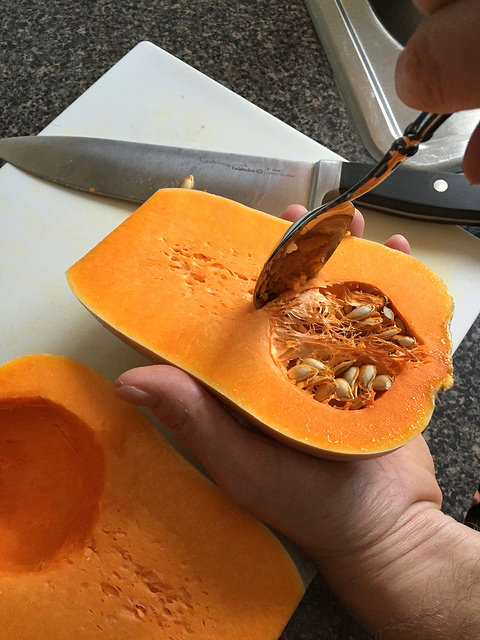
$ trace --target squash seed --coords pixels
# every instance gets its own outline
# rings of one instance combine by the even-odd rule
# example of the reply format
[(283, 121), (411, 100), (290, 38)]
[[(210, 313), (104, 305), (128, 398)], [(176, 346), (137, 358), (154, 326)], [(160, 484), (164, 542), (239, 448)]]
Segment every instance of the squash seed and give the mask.
[(296, 383), (303, 386), (301, 388), (308, 389), (311, 393), (315, 389), (318, 384), (321, 384), (327, 380), (333, 379), (329, 376), (328, 376), (327, 372), (317, 372), (312, 376), (304, 380)]
[(382, 311), (386, 318), (390, 319), (388, 320), (394, 321), (395, 318), (394, 313), (389, 307), (385, 306)]
[(184, 178), (180, 185), (180, 188), (189, 189), (193, 189), (194, 187), (194, 179), (193, 175), (190, 174)]
[(358, 385), (362, 388), (366, 390), (371, 390), (373, 382), (376, 376), (376, 369), (375, 365), (369, 364), (360, 367), (359, 375), (357, 379)]
[(400, 329), (397, 327), (393, 327), (391, 328), (383, 331), (377, 334), (375, 334), (375, 337), (381, 338), (386, 340), (392, 338), (399, 333), (400, 333)]
[(350, 409), (354, 410), (363, 408), (366, 405), (368, 401), (368, 397), (366, 397), (362, 395), (357, 395), (350, 405)]
[(357, 380), (359, 373), (360, 369), (356, 366), (351, 366), (343, 373), (343, 377), (348, 383), (352, 389)]
[(391, 387), (392, 383), (392, 378), (385, 374), (380, 374), (375, 377), (372, 384), (372, 388), (376, 391), (386, 391)]
[(315, 391), (314, 396), (315, 400), (322, 402), (328, 399), (334, 392), (336, 388), (336, 383), (332, 380), (325, 380), (319, 384)]
[(318, 370), (323, 371), (327, 369), (326, 365), (322, 362), (314, 358), (306, 358), (303, 362), (304, 365), (307, 365), (313, 367)]
[(413, 346), (416, 342), (415, 338), (414, 338), (410, 336), (397, 336), (396, 340), (401, 347), (408, 347), (406, 348)]
[(354, 400), (354, 395), (352, 389), (348, 383), (344, 378), (340, 377), (335, 379), (336, 390), (335, 392), (336, 398), (340, 401), (349, 401)]
[(344, 372), (351, 366), (355, 364), (355, 360), (347, 360), (349, 361), (344, 361), (339, 363), (333, 367), (333, 372), (336, 376), (340, 376)]
[(313, 367), (307, 365), (299, 364), (291, 368), (288, 372), (288, 377), (298, 382), (305, 380), (310, 377), (314, 375), (318, 370)]
[(366, 329), (374, 327), (377, 325), (381, 324), (383, 320), (382, 320), (381, 316), (373, 316), (356, 322), (356, 327), (360, 328), (360, 329), (364, 328)]
[(349, 320), (362, 320), (368, 318), (372, 314), (375, 309), (374, 305), (368, 304), (367, 305), (363, 305), (355, 309), (347, 314), (346, 317)]

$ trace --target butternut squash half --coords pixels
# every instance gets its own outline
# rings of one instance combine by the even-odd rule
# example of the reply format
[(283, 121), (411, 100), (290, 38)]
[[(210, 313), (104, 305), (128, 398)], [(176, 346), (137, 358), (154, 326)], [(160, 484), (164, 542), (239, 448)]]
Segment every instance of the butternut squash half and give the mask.
[(0, 619), (0, 638), (7, 640), (238, 640), (277, 639), (302, 595), (303, 586), (291, 558), (270, 531), (223, 496), (214, 485), (186, 462), (161, 436), (140, 411), (117, 398), (110, 383), (94, 370), (62, 356), (30, 355), (0, 366)]
[(438, 390), (452, 385), (449, 325), (454, 305), (441, 279), (416, 259), (384, 246), (347, 235), (315, 280), (310, 280), (300, 292), (288, 291), (258, 311), (253, 304), (253, 290), (262, 266), (290, 223), (222, 198), (198, 191), (168, 189), (159, 191), (67, 272), (68, 283), (79, 300), (107, 327), (155, 361), (168, 362), (186, 370), (276, 438), (320, 456), (344, 458), (373, 456), (400, 447), (422, 431), (430, 420)]

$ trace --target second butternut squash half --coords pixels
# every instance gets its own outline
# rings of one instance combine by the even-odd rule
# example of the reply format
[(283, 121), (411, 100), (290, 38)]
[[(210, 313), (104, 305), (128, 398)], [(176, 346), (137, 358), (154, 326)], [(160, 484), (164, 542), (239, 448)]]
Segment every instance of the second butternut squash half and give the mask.
[(94, 370), (77, 361), (57, 355), (37, 354), (20, 357), (0, 367), (0, 592), (1, 640), (230, 640), (277, 639), (303, 594), (303, 585), (292, 559), (277, 539), (267, 528), (233, 503), (176, 452), (159, 434), (152, 423), (136, 408), (117, 398), (111, 383)]

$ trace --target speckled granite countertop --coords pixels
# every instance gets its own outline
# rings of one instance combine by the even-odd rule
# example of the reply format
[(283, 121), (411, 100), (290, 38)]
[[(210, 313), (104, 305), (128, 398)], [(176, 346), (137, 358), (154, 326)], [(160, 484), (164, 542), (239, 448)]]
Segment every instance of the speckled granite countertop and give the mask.
[[(341, 100), (328, 63), (303, 3), (299, 0), (264, 0), (237, 3), (199, 0), (56, 0), (3, 0), (0, 21), (0, 137), (36, 134), (135, 45), (142, 40), (151, 41), (312, 138), (351, 160), (369, 160), (368, 156)], [(455, 387), (440, 397), (427, 435), (436, 463), (439, 482), (444, 494), (444, 510), (455, 518), (462, 519), (480, 476), (480, 445), (477, 441), (480, 413), (478, 390), (480, 386), (480, 323), (478, 319), (455, 355)], [(282, 636), (283, 640), (359, 640), (369, 638), (349, 617), (320, 579), (316, 578)]]

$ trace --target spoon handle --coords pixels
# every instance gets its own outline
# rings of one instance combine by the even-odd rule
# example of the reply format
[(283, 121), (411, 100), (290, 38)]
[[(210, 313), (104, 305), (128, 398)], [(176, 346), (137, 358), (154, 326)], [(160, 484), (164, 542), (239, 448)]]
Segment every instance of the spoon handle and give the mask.
[(347, 192), (343, 192), (339, 197), (340, 201), (353, 200), (362, 196), (382, 182), (385, 178), (407, 158), (413, 156), (418, 150), (420, 144), (429, 140), (435, 132), (445, 121), (452, 114), (435, 114), (422, 112), (413, 122), (406, 127), (403, 136), (395, 140), (388, 151), (379, 161), (369, 174), (366, 175), (362, 180), (351, 187)]
[(422, 112), (412, 123), (408, 125), (404, 132), (404, 136), (419, 144), (428, 141), (439, 127), (449, 118), (451, 114), (435, 114)]

